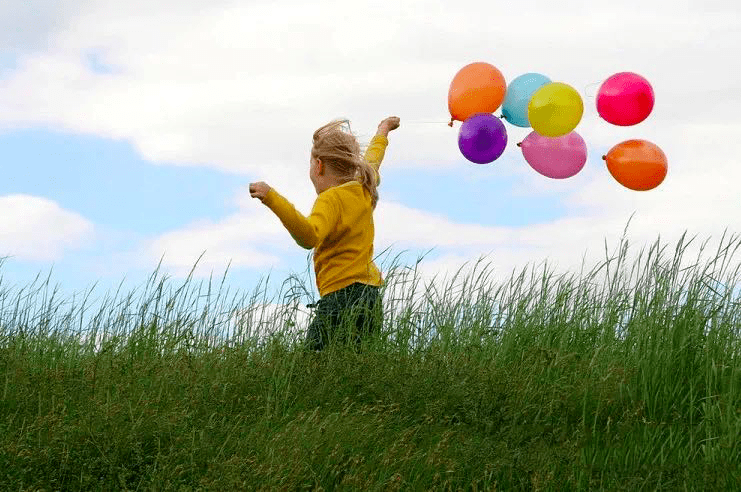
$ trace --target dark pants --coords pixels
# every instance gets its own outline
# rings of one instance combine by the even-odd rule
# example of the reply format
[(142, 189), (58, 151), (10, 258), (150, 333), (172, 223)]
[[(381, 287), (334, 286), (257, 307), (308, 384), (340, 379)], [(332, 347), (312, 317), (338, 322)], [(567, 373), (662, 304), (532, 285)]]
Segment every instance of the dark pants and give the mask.
[(306, 345), (309, 350), (320, 351), (327, 347), (330, 342), (346, 342), (348, 334), (352, 334), (357, 349), (359, 349), (362, 336), (380, 330), (382, 319), (382, 302), (378, 287), (359, 283), (355, 283), (322, 297), (316, 304), (315, 316), (308, 329)]

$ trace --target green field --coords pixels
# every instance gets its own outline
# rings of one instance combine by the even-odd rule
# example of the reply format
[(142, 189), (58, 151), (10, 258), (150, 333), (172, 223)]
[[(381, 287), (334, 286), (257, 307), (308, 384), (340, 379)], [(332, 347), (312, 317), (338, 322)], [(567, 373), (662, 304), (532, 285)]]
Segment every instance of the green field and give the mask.
[[(386, 266), (384, 330), (364, 342), (361, 353), (339, 344), (319, 354), (302, 351), (294, 334), (295, 310), (308, 280), (290, 277), (272, 301), (260, 286), (249, 294), (230, 294), (224, 282), (176, 282), (154, 273), (141, 290), (107, 295), (91, 313), (92, 298), (61, 299), (43, 278), (23, 287), (0, 285), (0, 490), (579, 490), (741, 490), (741, 298), (735, 254), (741, 243), (737, 237), (721, 238), (718, 248), (687, 259), (688, 248), (698, 244), (683, 237), (674, 247), (656, 243), (632, 254), (625, 239), (601, 264), (566, 275), (553, 273), (546, 264), (512, 273), (508, 281), (492, 282), (496, 261), (475, 263), (463, 274), (432, 283), (422, 280), (415, 264)], [(267, 326), (283, 327), (268, 338), (256, 339), (257, 329)], [(260, 307), (271, 301), (281, 308), (269, 312)]]

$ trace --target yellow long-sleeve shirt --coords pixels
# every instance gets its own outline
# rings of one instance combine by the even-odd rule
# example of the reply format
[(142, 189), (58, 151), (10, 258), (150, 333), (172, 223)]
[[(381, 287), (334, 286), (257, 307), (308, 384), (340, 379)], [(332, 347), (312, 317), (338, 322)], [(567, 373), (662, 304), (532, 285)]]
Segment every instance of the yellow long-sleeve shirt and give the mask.
[[(307, 219), (288, 201), (273, 189), (268, 192), (263, 203), (277, 215), (296, 242), (305, 249), (314, 249), (314, 262), (317, 286), (321, 297), (357, 282), (377, 286), (381, 285), (383, 281), (381, 273), (373, 261), (374, 227), (370, 194), (358, 181), (352, 181), (330, 188), (319, 194)], [(376, 172), (377, 183), (381, 183), (379, 169), (389, 140), (384, 136), (378, 135), (373, 138), (364, 157)]]

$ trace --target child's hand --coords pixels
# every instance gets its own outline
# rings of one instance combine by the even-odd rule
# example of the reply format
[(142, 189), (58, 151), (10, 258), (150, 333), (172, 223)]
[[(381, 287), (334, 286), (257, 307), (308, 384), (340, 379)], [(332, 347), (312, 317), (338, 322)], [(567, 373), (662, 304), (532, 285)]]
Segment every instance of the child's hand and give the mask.
[(378, 126), (378, 130), (377, 134), (387, 136), (389, 132), (394, 130), (398, 128), (400, 124), (400, 118), (395, 116), (384, 119)]
[(270, 186), (263, 182), (249, 183), (249, 190), (252, 198), (258, 198), (262, 202), (271, 188)]

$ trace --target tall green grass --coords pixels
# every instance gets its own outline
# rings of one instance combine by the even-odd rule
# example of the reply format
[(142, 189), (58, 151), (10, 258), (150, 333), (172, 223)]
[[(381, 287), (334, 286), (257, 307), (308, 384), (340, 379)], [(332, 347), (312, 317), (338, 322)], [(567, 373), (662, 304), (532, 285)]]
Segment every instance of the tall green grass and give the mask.
[(306, 318), (301, 305), (312, 290), (307, 277), (291, 276), (273, 296), (264, 281), (249, 294), (231, 293), (225, 279), (176, 282), (155, 271), (141, 290), (95, 298), (93, 288), (74, 299), (62, 299), (47, 280), (39, 277), (25, 287), (0, 285), (0, 485), (5, 490), (192, 490), (341, 488), (351, 490), (741, 490), (741, 307), (736, 256), (741, 240), (724, 235), (712, 254), (702, 242), (696, 259), (686, 259), (690, 246), (698, 243), (683, 236), (672, 250), (658, 241), (637, 253), (630, 251), (626, 239), (598, 265), (576, 273), (557, 274), (547, 263), (513, 272), (505, 281), (495, 280), (496, 267), (481, 259), (448, 278), (425, 279), (420, 271), (421, 259), (412, 265), (386, 264), (384, 330), (363, 341), (361, 351), (337, 343), (321, 354), (301, 350)]

